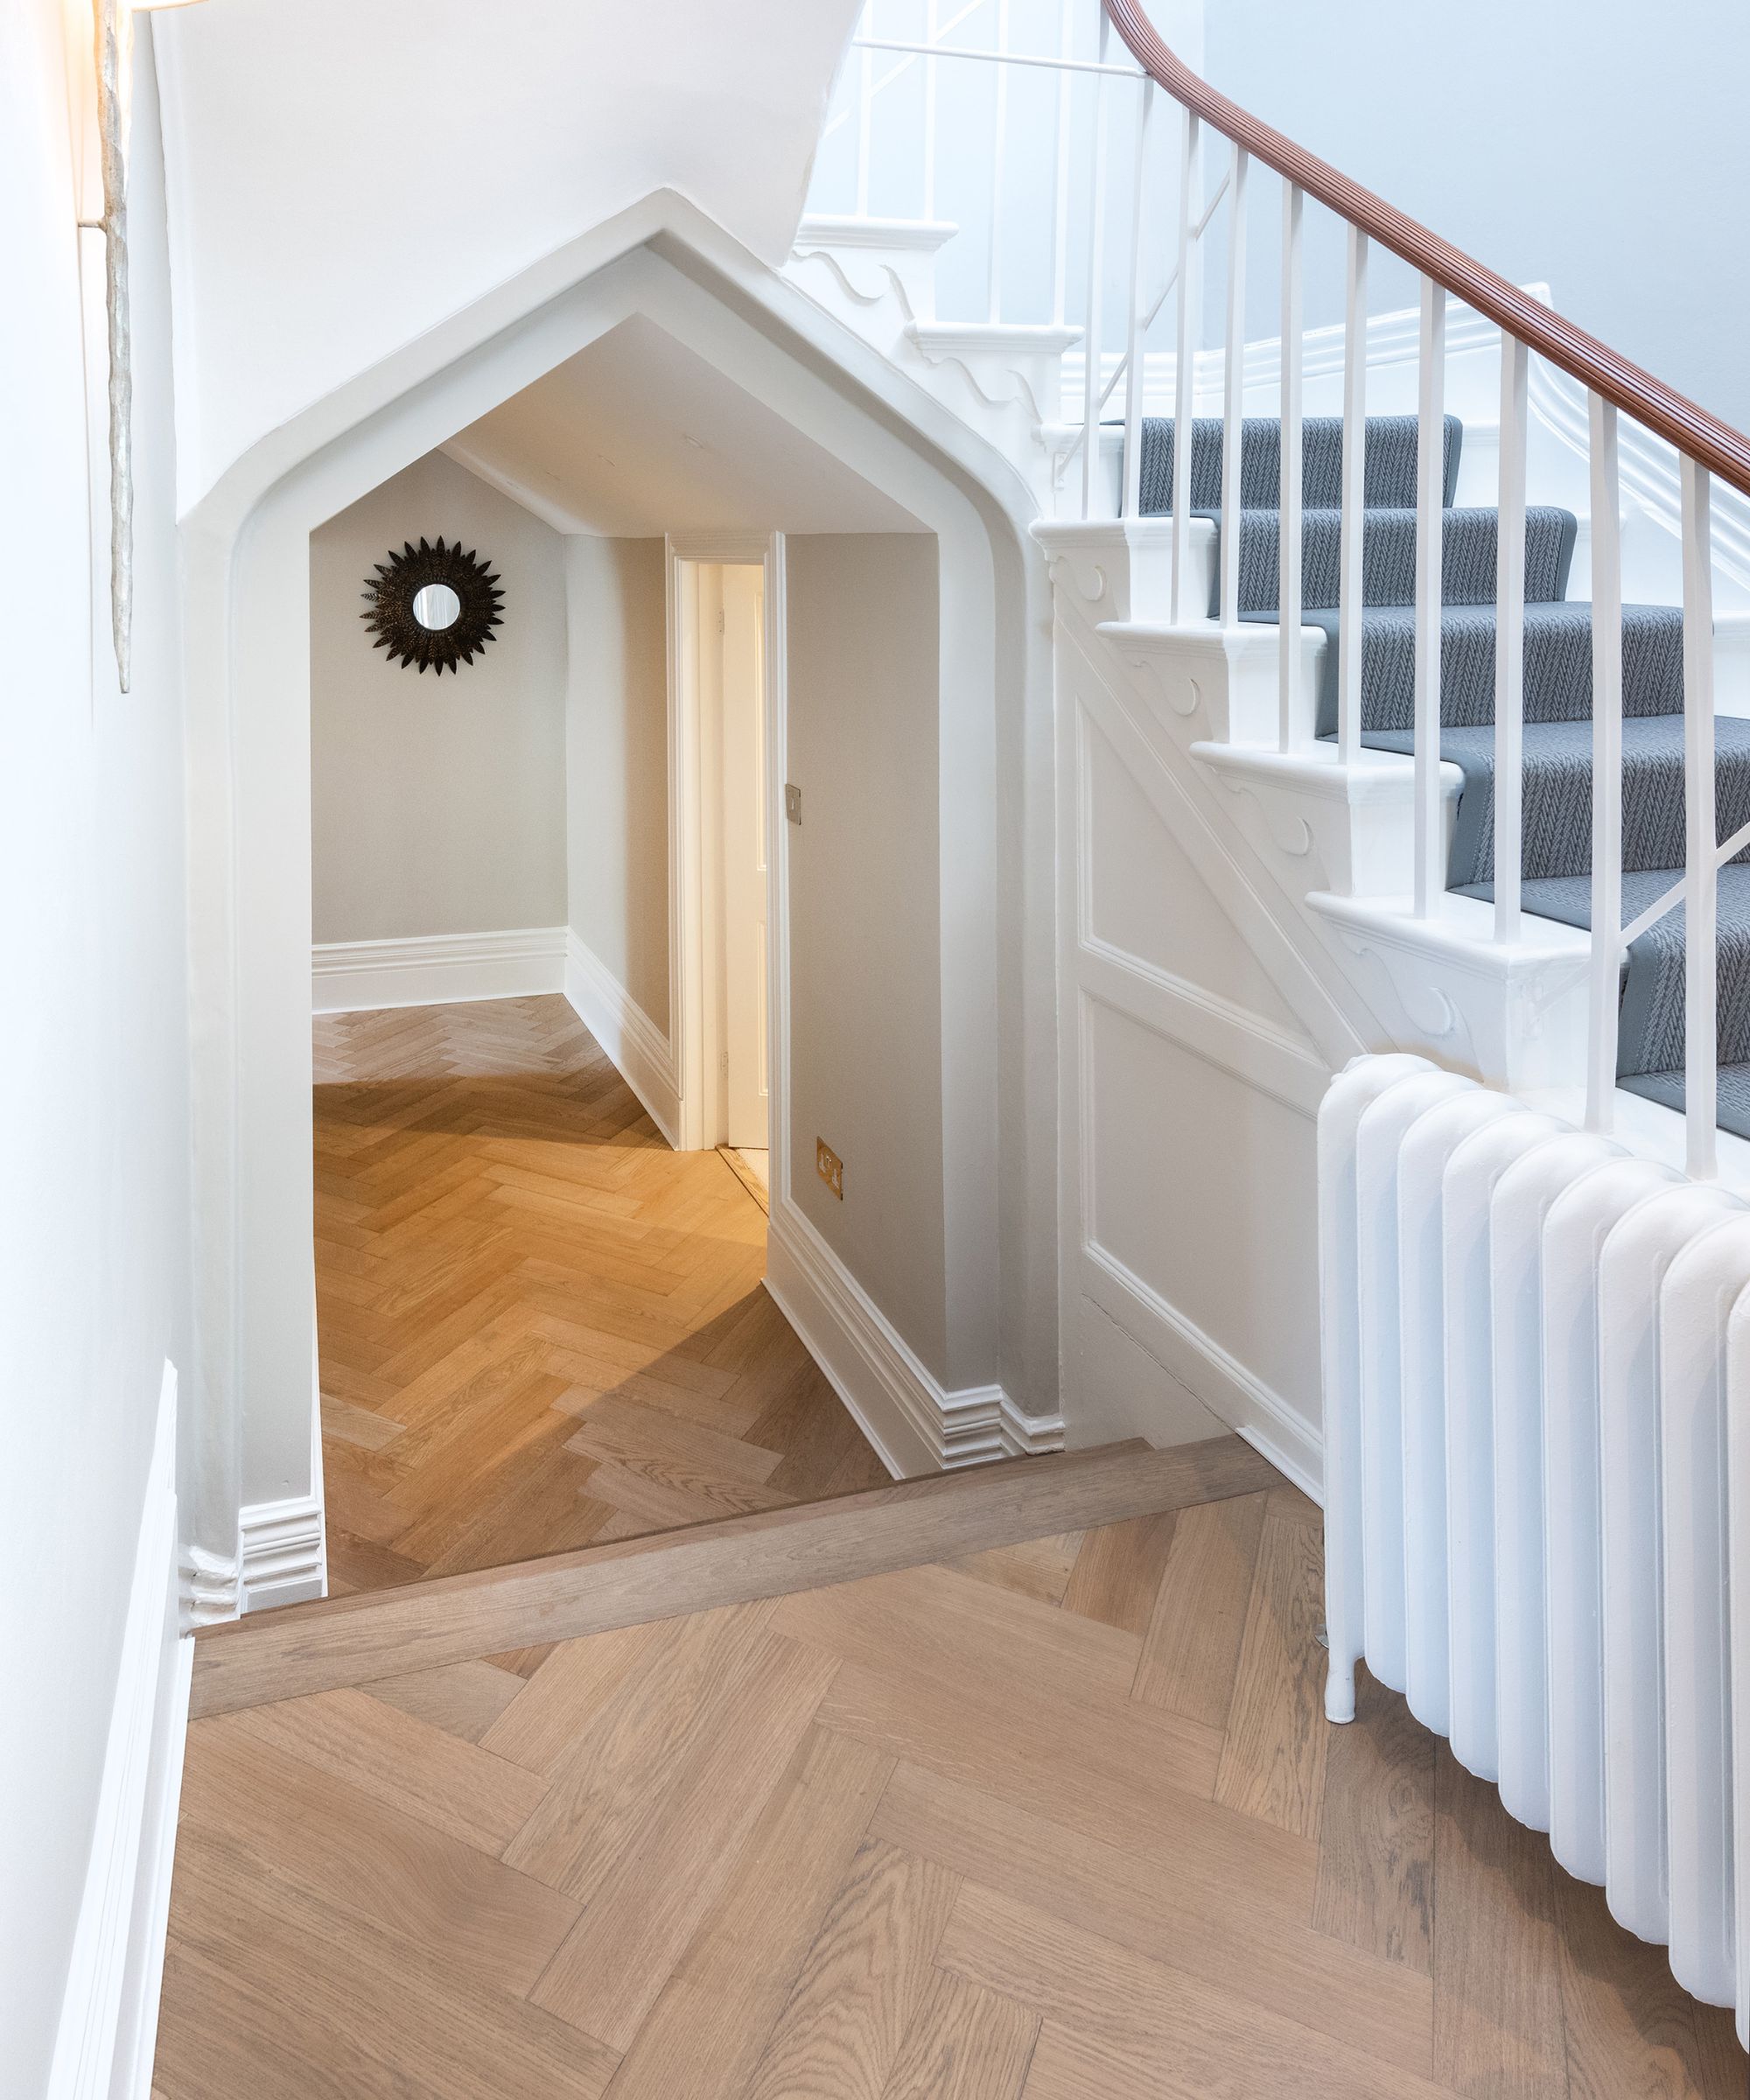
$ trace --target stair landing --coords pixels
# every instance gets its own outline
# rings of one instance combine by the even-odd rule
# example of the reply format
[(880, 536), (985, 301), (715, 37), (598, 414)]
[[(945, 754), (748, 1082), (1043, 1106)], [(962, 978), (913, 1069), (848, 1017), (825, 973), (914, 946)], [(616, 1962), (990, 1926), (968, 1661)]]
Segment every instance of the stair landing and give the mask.
[[(1321, 1718), (1318, 1511), (1228, 1438), (1194, 1452), (1120, 1452), (1025, 1461), (879, 1491), (827, 1508), (729, 1520), (719, 1532), (789, 1541), (786, 1575), (740, 1600), (565, 1637), (548, 1586), (451, 1648), (360, 1649), (357, 1634), (428, 1597), (459, 1628), (472, 1593), (506, 1599), (529, 1578), (508, 1571), (304, 1607), (202, 1636), (202, 1682), (226, 1652), (264, 1660), (301, 1627), (276, 1699), (200, 1720), (191, 1728), (155, 2088), (163, 2100), (377, 2093), (465, 2100), (787, 2100), (800, 2094), (1018, 2100), (1295, 2093), (1316, 2100), (1662, 2092), (1740, 2100), (1745, 2070), (1728, 2020), (1676, 1992), (1659, 1951), (1634, 1942), (1409, 1717), (1399, 1698), (1367, 1685), (1357, 1724), (1334, 1731)], [(680, 1536), (567, 1555), (559, 1588), (590, 1594), (589, 1567), (666, 1564), (675, 1581), (699, 1540)], [(309, 1666), (327, 1643), (396, 1674), (318, 1690)], [(936, 1557), (841, 1581), (882, 1530)], [(1100, 1524), (1100, 1498), (1125, 1478), (1160, 1506)], [(1214, 1466), (1221, 1500), (1185, 1498), (1197, 1472)]]

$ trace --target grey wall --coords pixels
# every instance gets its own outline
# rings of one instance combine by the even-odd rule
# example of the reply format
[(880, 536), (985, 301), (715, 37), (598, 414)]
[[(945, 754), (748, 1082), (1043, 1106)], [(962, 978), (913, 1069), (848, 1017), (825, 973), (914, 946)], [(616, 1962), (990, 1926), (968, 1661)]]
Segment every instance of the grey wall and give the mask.
[(663, 1033), (670, 1027), (665, 548), (662, 539), (605, 539), (576, 535), (564, 540), (570, 644), (566, 709), (569, 829), (567, 888), (570, 926)]
[[(503, 930), (562, 924), (565, 910), (564, 704), (566, 646), (563, 547), (559, 535), (441, 453), (430, 454), (322, 527), (311, 538), (312, 899), (313, 938), (318, 943)], [(477, 550), (501, 577), (503, 623), (481, 655), (442, 678), (388, 660), (360, 619), (362, 585), (388, 550), (441, 535)]]
[[(788, 833), (791, 965), (791, 1131), (793, 1194), (800, 1207), (933, 1373), (942, 1377), (946, 1362), (938, 788), (938, 564), (934, 537), (860, 535), (792, 537), (788, 542), (788, 778), (802, 789), (803, 823)], [(817, 1136), (844, 1160), (844, 1200), (836, 1201), (814, 1172)]]
[[(1222, 92), (1515, 282), (1548, 281), (1558, 310), (1740, 429), (1750, 424), (1750, 276), (1739, 266), (1750, 194), (1750, 129), (1742, 122), (1741, 88), (1750, 65), (1750, 10), (1727, 0), (1676, 0), (1653, 11), (1637, 0), (1474, 0), (1462, 10), (1386, 0), (1237, 0), (1208, 9), (1205, 74)], [(1274, 333), (1276, 186), (1267, 178), (1254, 200), (1253, 337)], [(1315, 225), (1326, 215), (1308, 206), (1308, 325), (1340, 318), (1341, 245)], [(1407, 275), (1382, 270), (1370, 302), (1376, 312), (1414, 303)], [(1209, 164), (1219, 172), (1226, 149), (1217, 141)]]
[(7, 1686), (0, 1735), (0, 2087), (22, 2096), (45, 2092), (93, 1831), (164, 1360), (178, 1368), (184, 1421), (192, 1410), (184, 902), (182, 691), (169, 373), (170, 315), (158, 113), (149, 37), (142, 24), (134, 104), (130, 220), (135, 357), (136, 602), (132, 691), (120, 694), (109, 645), (107, 569), (92, 554), (108, 513), (102, 242), (72, 230), (94, 201), (72, 192), (69, 114), (89, 92), (89, 27), (74, 42), (60, 0), (19, 0), (0, 25), (0, 254), (6, 257), (8, 312), (28, 324), (0, 327), (0, 445), (7, 500), (0, 508), (0, 564), (28, 596), (0, 673), (0, 934), (7, 959), (6, 1026), (0, 1030), (0, 1096), (13, 1107), (0, 1130), (0, 1642)]

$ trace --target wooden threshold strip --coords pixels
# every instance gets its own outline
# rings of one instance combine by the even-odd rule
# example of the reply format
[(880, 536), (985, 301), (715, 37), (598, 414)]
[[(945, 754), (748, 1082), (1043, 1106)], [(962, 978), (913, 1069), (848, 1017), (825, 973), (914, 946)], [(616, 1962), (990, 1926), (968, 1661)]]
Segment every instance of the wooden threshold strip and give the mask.
[(830, 1585), (1052, 1535), (1256, 1492), (1280, 1483), (1277, 1471), (1236, 1436), (1158, 1451), (1138, 1441), (1087, 1452), (1005, 1461), (486, 1570), (266, 1612), (198, 1633), (191, 1712), (200, 1718), (658, 1619)]

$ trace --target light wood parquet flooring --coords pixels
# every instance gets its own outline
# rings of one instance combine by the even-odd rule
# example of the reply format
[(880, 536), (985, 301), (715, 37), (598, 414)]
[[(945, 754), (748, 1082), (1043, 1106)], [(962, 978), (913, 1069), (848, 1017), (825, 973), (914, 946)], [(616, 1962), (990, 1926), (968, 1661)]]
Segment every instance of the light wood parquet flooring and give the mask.
[(1286, 1486), (1215, 1503), (562, 1642), (540, 1658), (486, 1658), (200, 1719), (191, 1729), (156, 2080), (162, 2100), (1743, 2100), (1746, 2068), (1726, 2014), (1697, 2006), (1673, 1985), (1661, 1952), (1632, 1940), (1390, 1695), (1369, 1684), (1352, 1727), (1322, 1721), (1318, 1513)]
[(885, 1483), (888, 1474), (762, 1286), (766, 1220), (760, 1204), (718, 1153), (675, 1154), (564, 998), (554, 997), (319, 1017), (315, 1026), (315, 1231), (330, 1579), (335, 1592), (382, 1587)]

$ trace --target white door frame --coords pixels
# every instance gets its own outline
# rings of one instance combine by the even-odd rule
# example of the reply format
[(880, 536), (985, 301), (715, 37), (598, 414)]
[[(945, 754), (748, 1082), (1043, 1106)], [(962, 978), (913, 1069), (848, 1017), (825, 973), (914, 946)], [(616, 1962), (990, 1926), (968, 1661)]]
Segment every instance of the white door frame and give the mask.
[(678, 1089), (677, 1150), (710, 1149), (723, 1139), (719, 1094), (710, 1068), (719, 1049), (706, 935), (720, 907), (718, 872), (703, 850), (708, 780), (699, 700), (696, 564), (760, 564), (763, 573), (767, 984), (771, 1190), (774, 1200), (789, 1187), (788, 1130), (789, 986), (784, 796), (787, 694), (783, 534), (718, 530), (671, 535), (666, 538), (668, 629), (668, 712), (669, 771), (669, 984), (672, 1044)]

